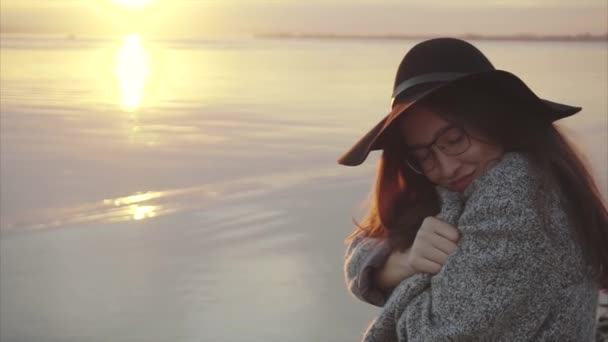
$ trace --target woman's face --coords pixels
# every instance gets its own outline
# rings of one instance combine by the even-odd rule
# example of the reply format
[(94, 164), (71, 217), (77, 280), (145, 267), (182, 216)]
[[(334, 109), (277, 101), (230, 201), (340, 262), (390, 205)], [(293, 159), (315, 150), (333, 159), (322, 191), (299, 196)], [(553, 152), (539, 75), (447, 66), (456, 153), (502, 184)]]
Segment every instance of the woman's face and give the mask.
[[(480, 132), (468, 127), (464, 127), (470, 138), (470, 146), (463, 153), (453, 156), (446, 154), (436, 145), (430, 146), (431, 153), (429, 158), (434, 158), (434, 167), (430, 170), (421, 172), (433, 183), (453, 191), (463, 192), (470, 183), (494, 165), (504, 154), (503, 146), (487, 143), (491, 139)], [(453, 125), (428, 108), (420, 106), (416, 106), (408, 111), (402, 119), (399, 129), (407, 146), (412, 147), (416, 145), (428, 145), (448, 127)]]

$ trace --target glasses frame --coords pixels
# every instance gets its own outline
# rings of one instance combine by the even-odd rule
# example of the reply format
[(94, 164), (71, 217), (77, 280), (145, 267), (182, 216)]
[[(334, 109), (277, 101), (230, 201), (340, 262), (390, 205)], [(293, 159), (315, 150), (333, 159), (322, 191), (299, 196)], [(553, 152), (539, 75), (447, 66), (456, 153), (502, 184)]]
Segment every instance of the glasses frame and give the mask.
[[(440, 151), (444, 154), (448, 156), (457, 156), (462, 154), (468, 150), (471, 146), (471, 137), (464, 127), (458, 125), (450, 124), (443, 129), (431, 143), (413, 148), (406, 148), (406, 162), (409, 168), (413, 170), (416, 174), (424, 174), (425, 171), (421, 170), (417, 170), (410, 162), (411, 155), (411, 151), (414, 150), (424, 149), (429, 150), (430, 155), (433, 160), (433, 166), (425, 172), (431, 171), (436, 167), (437, 161), (432, 149), (430, 148), (433, 146), (437, 146)], [(467, 141), (467, 147), (463, 151), (453, 154), (445, 152), (440, 145), (437, 145), (437, 143), (446, 133), (453, 128), (457, 128), (461, 130), (465, 137)]]

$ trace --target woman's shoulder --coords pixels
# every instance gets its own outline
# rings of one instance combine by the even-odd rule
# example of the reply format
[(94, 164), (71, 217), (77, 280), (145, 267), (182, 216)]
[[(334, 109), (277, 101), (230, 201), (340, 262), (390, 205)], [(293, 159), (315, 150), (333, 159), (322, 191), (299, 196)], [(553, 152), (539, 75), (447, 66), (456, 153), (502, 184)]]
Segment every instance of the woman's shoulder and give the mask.
[(488, 208), (494, 206), (526, 207), (541, 187), (540, 176), (541, 172), (536, 168), (528, 155), (523, 152), (507, 152), (481, 175), (472, 182), (463, 193), (451, 191), (440, 186), (436, 186), (441, 208), (448, 207), (461, 212), (465, 208)]
[(463, 195), (466, 201), (475, 200), (486, 200), (504, 198), (506, 197), (525, 202), (534, 193), (543, 187), (543, 176), (541, 171), (533, 162), (525, 152), (506, 152), (497, 163), (476, 179), (468, 186)]

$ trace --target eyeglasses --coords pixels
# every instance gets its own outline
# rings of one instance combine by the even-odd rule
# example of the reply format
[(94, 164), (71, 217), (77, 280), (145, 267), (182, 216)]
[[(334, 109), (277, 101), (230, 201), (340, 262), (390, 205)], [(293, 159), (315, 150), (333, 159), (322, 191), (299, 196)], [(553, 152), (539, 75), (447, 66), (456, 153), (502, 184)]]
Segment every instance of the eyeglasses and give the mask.
[(421, 174), (433, 170), (436, 164), (436, 160), (431, 149), (432, 145), (436, 145), (443, 154), (450, 156), (455, 156), (464, 153), (471, 145), (470, 137), (464, 129), (464, 128), (456, 126), (448, 126), (436, 137), (434, 141), (427, 145), (411, 148), (406, 151), (406, 161), (409, 167), (415, 172)]

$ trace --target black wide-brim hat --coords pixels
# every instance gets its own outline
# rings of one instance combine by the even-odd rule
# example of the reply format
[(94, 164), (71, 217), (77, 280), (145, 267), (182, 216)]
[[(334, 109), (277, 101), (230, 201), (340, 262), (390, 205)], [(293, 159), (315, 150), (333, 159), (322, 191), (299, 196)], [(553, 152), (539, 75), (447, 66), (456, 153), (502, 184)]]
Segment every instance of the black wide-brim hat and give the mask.
[(495, 69), (491, 62), (473, 45), (463, 40), (452, 38), (435, 38), (419, 43), (409, 50), (400, 63), (395, 79), (391, 101), (391, 111), (338, 160), (339, 165), (356, 166), (364, 162), (370, 151), (384, 149), (384, 136), (396, 119), (417, 103), (435, 94), (473, 86), (483, 89), (493, 89), (505, 94), (521, 103), (534, 108), (531, 113), (544, 116), (551, 122), (567, 117), (579, 112), (582, 108), (549, 101), (539, 97), (517, 76), (507, 71)]

